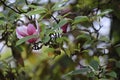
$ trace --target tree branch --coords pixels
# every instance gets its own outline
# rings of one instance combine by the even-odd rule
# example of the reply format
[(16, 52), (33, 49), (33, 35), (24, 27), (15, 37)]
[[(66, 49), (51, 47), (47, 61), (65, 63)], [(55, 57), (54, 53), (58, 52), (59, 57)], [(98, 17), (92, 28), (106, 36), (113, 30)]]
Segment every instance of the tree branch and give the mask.
[(55, 20), (58, 25), (59, 21), (60, 20), (58, 20), (52, 15), (51, 15), (54, 20)]
[(29, 5), (27, 1), (28, 0), (25, 0), (26, 5)]
[(6, 5), (4, 1), (1, 0), (0, 2), (6, 7), (10, 9), (19, 14), (21, 13), (19, 12), (13, 8), (9, 7), (11, 6)]
[(9, 6), (3, 1), (1, 0), (0, 2), (6, 7), (10, 9), (16, 13), (20, 14), (22, 13), (26, 13), (28, 12), (23, 12), (18, 9), (19, 8), (15, 7), (16, 9), (13, 8)]

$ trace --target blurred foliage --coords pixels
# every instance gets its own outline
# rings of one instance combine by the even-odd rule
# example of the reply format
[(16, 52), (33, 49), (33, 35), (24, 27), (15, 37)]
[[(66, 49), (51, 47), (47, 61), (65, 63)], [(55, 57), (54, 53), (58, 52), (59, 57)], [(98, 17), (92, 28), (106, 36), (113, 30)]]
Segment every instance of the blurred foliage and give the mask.
[[(35, 0), (31, 1), (27, 0), (16, 0), (13, 2), (9, 2), (12, 0), (0, 0), (0, 42), (4, 45), (0, 50), (1, 54), (0, 55), (0, 80), (119, 80), (120, 78), (120, 48), (120, 26), (119, 28), (120, 22), (120, 0), (59, 0), (55, 2), (51, 0), (41, 3), (45, 0)], [(31, 23), (35, 25), (40, 27), (40, 35), (38, 36), (34, 35), (28, 36), (19, 40), (17, 39), (16, 34), (16, 28), (22, 25), (28, 25), (26, 24)], [(100, 23), (103, 18), (107, 18), (111, 21), (109, 35), (101, 35), (100, 30), (105, 27), (105, 26)], [(39, 41), (33, 44), (26, 43), (26, 41), (32, 38), (35, 38), (38, 37), (41, 39)], [(61, 28), (62, 26), (67, 25), (67, 29), (64, 33)], [(98, 24), (98, 29), (94, 23), (95, 20)], [(4, 46), (6, 46), (11, 50), (9, 51), (6, 47), (3, 51)], [(6, 50), (6, 53), (2, 52)], [(37, 20), (38, 26), (36, 23)], [(102, 23), (105, 24), (107, 23)], [(101, 46), (103, 47), (98, 47)]]

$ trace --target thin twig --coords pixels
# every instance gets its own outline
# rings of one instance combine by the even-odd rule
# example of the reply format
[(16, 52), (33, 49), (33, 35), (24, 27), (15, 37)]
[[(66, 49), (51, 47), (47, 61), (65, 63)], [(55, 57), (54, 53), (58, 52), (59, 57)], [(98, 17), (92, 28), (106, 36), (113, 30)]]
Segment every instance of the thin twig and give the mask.
[(15, 7), (16, 9), (13, 8), (9, 6), (3, 1), (1, 0), (0, 2), (6, 7), (14, 11), (14, 12), (19, 14), (23, 13), (27, 13), (28, 12), (21, 11), (17, 8), (19, 7)]
[(5, 4), (5, 2), (1, 0), (0, 2), (5, 6), (17, 13), (19, 14), (21, 13), (17, 11), (13, 8)]
[(54, 20), (55, 20), (58, 25), (59, 21), (60, 20), (58, 20), (52, 15), (51, 15)]
[(26, 5), (29, 5), (27, 0), (25, 0)]

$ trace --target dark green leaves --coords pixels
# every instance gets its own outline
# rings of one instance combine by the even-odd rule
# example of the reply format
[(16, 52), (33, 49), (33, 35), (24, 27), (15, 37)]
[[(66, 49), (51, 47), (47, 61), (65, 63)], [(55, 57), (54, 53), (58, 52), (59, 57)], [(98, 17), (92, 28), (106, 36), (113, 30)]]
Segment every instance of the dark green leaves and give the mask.
[(116, 63), (116, 67), (120, 68), (120, 61), (117, 61)]
[(5, 17), (3, 13), (0, 12), (0, 18), (3, 17)]
[(75, 20), (73, 22), (73, 24), (77, 24), (82, 22), (89, 21), (89, 18), (86, 16), (79, 16), (75, 17)]
[(0, 12), (0, 25), (4, 23), (4, 18), (5, 18), (4, 14)]
[(55, 30), (61, 27), (67, 23), (68, 23), (68, 20), (64, 19), (62, 20), (57, 24), (53, 25), (56, 26), (54, 28)]
[(29, 11), (27, 14), (29, 16), (33, 15), (38, 14), (46, 13), (47, 9), (43, 7), (32, 5), (30, 5), (28, 6), (34, 10)]
[(75, 70), (70, 72), (67, 74), (65, 75), (75, 75), (82, 74), (86, 72), (90, 71), (90, 69), (86, 67), (87, 68), (80, 68), (79, 70)]
[(42, 7), (38, 7), (40, 8), (37, 8), (33, 10), (28, 12), (27, 15), (29, 16), (37, 14), (46, 13), (46, 9)]
[(98, 70), (99, 69), (99, 65), (98, 61), (94, 60), (93, 59), (90, 63), (90, 65), (94, 70)]
[(0, 20), (0, 25), (4, 23), (4, 21), (2, 20)]
[(117, 78), (117, 74), (113, 71), (106, 74), (107, 75), (111, 77), (116, 78)]
[(50, 36), (48, 35), (46, 36), (44, 36), (44, 38), (42, 40), (43, 43), (47, 43), (50, 39)]
[(103, 16), (113, 11), (112, 9), (107, 9), (105, 10), (96, 16)]
[(80, 34), (82, 35), (78, 35), (77, 38), (78, 39), (83, 39), (88, 40), (92, 38), (88, 35), (86, 34)]
[(55, 4), (52, 8), (53, 11), (61, 10), (65, 8), (66, 7), (61, 5), (65, 3), (62, 1), (59, 2), (55, 3)]

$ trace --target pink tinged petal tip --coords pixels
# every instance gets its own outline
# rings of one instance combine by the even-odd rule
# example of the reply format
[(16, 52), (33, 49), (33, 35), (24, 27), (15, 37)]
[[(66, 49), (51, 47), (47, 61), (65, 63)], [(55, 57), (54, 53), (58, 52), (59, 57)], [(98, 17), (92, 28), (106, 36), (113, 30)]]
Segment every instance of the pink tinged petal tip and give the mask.
[(28, 24), (27, 29), (27, 33), (30, 35), (34, 34), (36, 31), (36, 29), (33, 24)]

